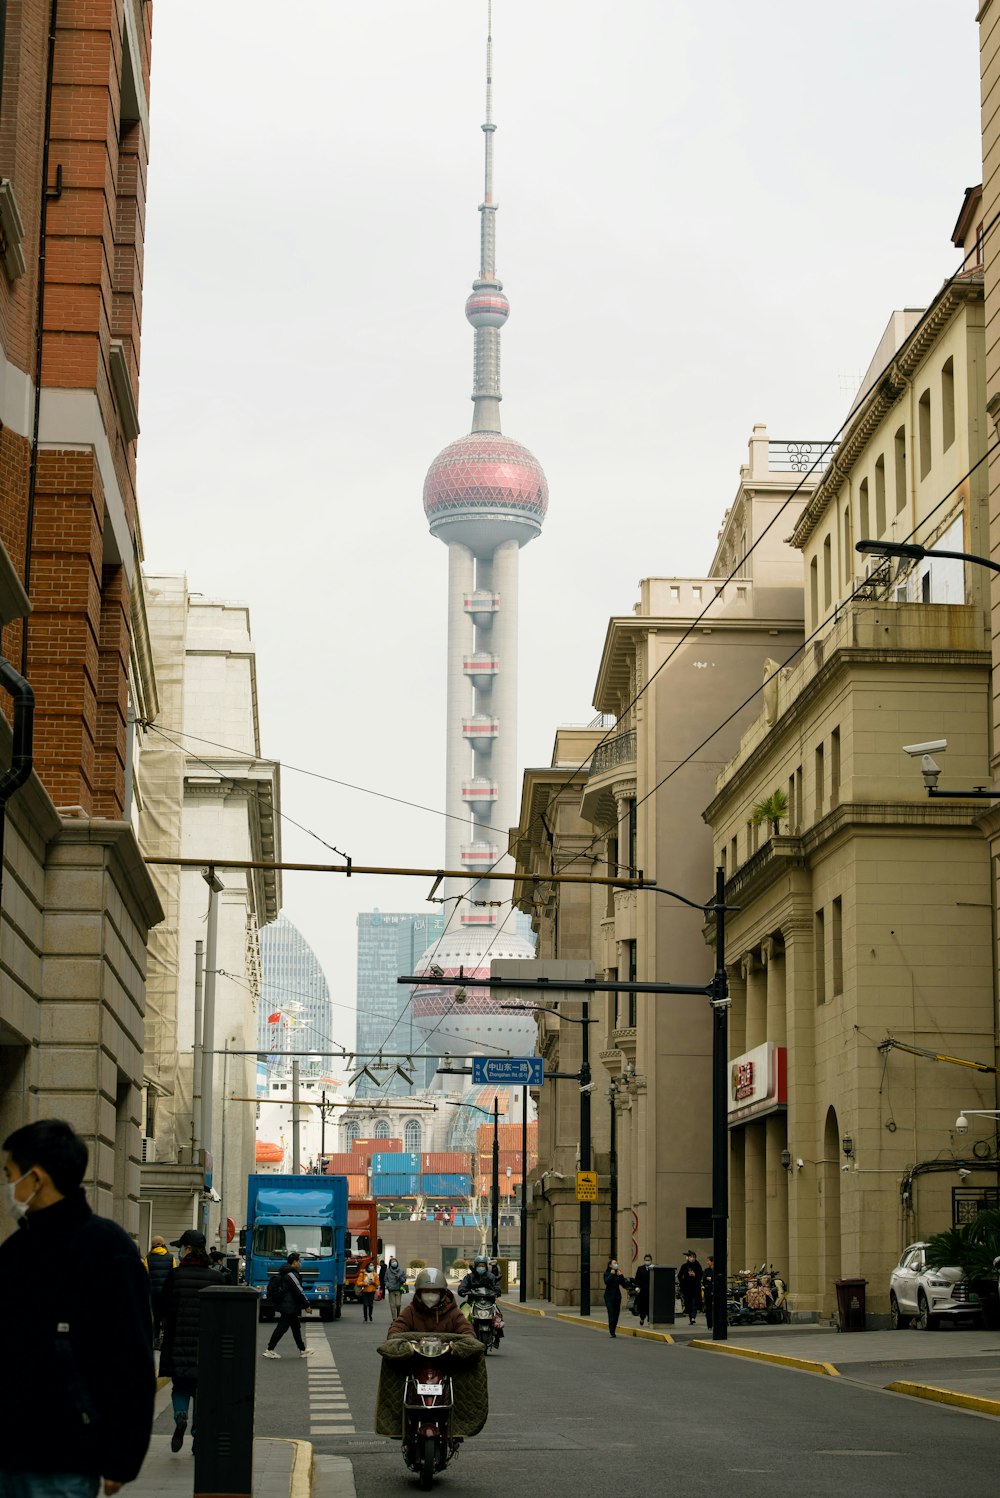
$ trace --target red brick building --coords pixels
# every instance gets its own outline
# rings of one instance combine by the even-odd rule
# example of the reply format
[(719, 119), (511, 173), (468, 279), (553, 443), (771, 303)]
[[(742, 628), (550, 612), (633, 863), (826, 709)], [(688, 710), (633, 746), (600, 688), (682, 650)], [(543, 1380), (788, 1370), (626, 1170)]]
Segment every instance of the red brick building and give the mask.
[[(27, 678), (35, 694), (34, 774), (7, 805), (0, 919), (0, 1135), (26, 1119), (56, 1113), (71, 1119), (92, 1142), (92, 1196), (97, 1206), (136, 1227), (146, 938), (162, 914), (131, 826), (130, 719), (155, 712), (155, 691), (144, 619), (135, 475), (152, 7), (148, 0), (0, 0), (0, 615), (2, 655)], [(0, 769), (8, 763), (10, 734), (0, 729)]]

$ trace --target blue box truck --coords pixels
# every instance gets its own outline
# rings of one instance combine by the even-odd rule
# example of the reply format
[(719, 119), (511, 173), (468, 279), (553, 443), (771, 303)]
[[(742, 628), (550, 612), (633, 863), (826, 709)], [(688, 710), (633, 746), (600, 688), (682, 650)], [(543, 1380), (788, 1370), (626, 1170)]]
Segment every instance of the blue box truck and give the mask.
[(266, 1288), (294, 1248), (301, 1254), (300, 1280), (311, 1305), (324, 1321), (340, 1318), (345, 1278), (345, 1241), (348, 1217), (348, 1182), (346, 1176), (253, 1174), (249, 1177), (245, 1256), (245, 1281), (260, 1292), (260, 1320), (273, 1320), (276, 1313), (265, 1301)]

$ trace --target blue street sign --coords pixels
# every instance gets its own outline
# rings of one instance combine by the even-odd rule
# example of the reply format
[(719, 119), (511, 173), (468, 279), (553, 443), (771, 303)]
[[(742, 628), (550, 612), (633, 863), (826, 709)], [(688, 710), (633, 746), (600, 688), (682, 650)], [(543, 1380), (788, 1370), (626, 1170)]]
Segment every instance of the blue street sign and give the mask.
[(539, 1057), (493, 1058), (474, 1056), (472, 1060), (472, 1075), (473, 1085), (527, 1086), (536, 1087), (543, 1085), (543, 1060)]

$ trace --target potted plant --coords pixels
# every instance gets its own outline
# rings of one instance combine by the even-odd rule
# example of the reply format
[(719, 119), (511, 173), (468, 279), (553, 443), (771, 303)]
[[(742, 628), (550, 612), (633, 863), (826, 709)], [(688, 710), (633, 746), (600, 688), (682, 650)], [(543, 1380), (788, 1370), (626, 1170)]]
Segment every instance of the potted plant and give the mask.
[(1000, 1255), (1000, 1209), (988, 1208), (979, 1212), (970, 1223), (935, 1234), (928, 1239), (925, 1252), (928, 1265), (938, 1268), (956, 1266), (962, 1270), (963, 1277), (978, 1295), (982, 1303), (984, 1322), (989, 1327), (996, 1328), (1000, 1323), (1000, 1300), (996, 1262)]
[(752, 822), (758, 826), (766, 822), (770, 823), (773, 836), (778, 836), (780, 819), (787, 814), (789, 802), (786, 793), (778, 788), (769, 796), (756, 803), (752, 811)]

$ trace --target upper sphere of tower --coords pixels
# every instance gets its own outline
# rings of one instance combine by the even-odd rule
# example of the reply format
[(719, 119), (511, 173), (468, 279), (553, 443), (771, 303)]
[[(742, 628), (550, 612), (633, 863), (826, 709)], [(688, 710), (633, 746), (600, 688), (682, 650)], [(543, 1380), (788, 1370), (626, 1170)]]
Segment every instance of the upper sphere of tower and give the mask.
[(510, 307), (507, 297), (498, 289), (473, 290), (465, 303), (465, 315), (470, 324), (475, 328), (485, 327), (502, 328), (509, 317)]
[(447, 542), (460, 541), (478, 555), (486, 555), (504, 540), (516, 540), (520, 547), (538, 535), (547, 510), (548, 492), (545, 476), (535, 457), (522, 445), (497, 431), (471, 432), (448, 445), (432, 462), (424, 482), (423, 503), (432, 534)]

